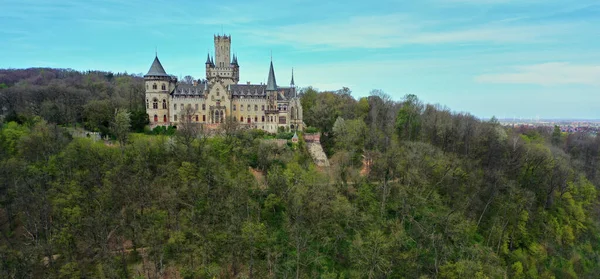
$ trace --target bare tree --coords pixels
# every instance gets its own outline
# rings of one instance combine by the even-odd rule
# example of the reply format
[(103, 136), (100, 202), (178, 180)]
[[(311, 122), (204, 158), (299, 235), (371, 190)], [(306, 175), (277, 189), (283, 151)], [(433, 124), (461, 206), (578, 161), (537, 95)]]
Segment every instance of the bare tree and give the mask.
[(189, 84), (193, 84), (194, 78), (192, 76), (188, 75), (184, 77), (182, 81), (184, 83)]
[(227, 142), (231, 142), (231, 141), (237, 134), (241, 129), (241, 127), (234, 117), (228, 116), (225, 120), (220, 126), (221, 131), (224, 135), (225, 137)]
[(181, 143), (185, 145), (189, 148), (194, 140), (199, 137), (202, 133), (203, 127), (198, 123), (194, 123), (195, 117), (197, 110), (190, 105), (188, 105), (181, 111), (179, 125), (177, 125), (177, 140)]

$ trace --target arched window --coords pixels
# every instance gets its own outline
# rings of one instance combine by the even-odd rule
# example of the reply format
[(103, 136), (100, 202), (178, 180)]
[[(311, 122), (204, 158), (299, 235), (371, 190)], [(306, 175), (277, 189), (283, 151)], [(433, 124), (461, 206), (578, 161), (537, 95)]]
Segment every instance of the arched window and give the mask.
[(244, 105), (240, 105), (240, 111), (244, 111)]
[(174, 104), (174, 110), (177, 110), (177, 104)]
[(146, 99), (146, 108), (149, 109), (149, 101), (150, 100)]
[(265, 109), (265, 106), (263, 104), (262, 106), (262, 111), (266, 110)]
[(204, 123), (206, 120), (206, 115), (203, 115), (202, 120)]
[(240, 122), (243, 122), (244, 120), (243, 116), (240, 117)]
[(251, 105), (247, 105), (247, 111), (251, 111)]
[(167, 117), (165, 114), (163, 117), (163, 122), (167, 123), (165, 122), (167, 122)]
[(263, 114), (262, 119), (262, 120), (260, 121), (265, 122), (265, 116)]
[(258, 117), (256, 116), (255, 115), (254, 122), (258, 122)]
[(153, 85), (153, 89), (156, 90), (157, 89), (157, 85), (155, 82)]
[(258, 111), (258, 105), (255, 105), (254, 110), (257, 111)]
[(166, 85), (164, 84), (162, 84), (161, 88), (162, 90), (166, 90)]
[(216, 95), (217, 96), (221, 95), (220, 94), (220, 92), (217, 88)]
[(174, 115), (174, 121), (177, 121), (177, 115)]
[(158, 100), (159, 99), (155, 98), (153, 100), (153, 109), (158, 109)]
[(206, 105), (204, 104), (202, 104), (202, 110), (205, 110), (206, 109)]
[(167, 104), (165, 99), (163, 99), (162, 104), (163, 104), (162, 107), (163, 109), (167, 109)]
[(234, 103), (233, 107), (233, 111), (236, 111), (236, 105)]
[(195, 109), (197, 112), (198, 108), (198, 104), (195, 104)]
[(154, 117), (154, 121), (155, 123), (158, 122), (158, 117), (155, 113)]
[(296, 119), (296, 111), (295, 107), (292, 107), (291, 110), (291, 119)]
[(249, 114), (247, 117), (247, 123), (251, 123), (251, 118)]
[(198, 122), (199, 120), (199, 119), (198, 115), (195, 115), (195, 121)]

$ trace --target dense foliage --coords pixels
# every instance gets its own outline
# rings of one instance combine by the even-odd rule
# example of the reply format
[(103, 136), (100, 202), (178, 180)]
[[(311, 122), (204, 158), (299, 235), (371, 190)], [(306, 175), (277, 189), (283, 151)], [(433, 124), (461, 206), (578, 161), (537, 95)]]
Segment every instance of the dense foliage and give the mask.
[(142, 132), (148, 120), (145, 110), (145, 103), (143, 79), (139, 76), (96, 71), (80, 72), (72, 70), (44, 68), (32, 68), (19, 70), (0, 70), (0, 115), (5, 115), (5, 121), (28, 122), (36, 116), (44, 117), (47, 121), (61, 125), (72, 125), (79, 124), (90, 131), (99, 132), (104, 135), (111, 135), (110, 124), (114, 117), (116, 109), (125, 109), (130, 112), (131, 124), (132, 129), (138, 132)]
[(51, 118), (30, 116), (23, 123), (4, 121), (0, 131), (0, 278), (114, 278), (137, 277), (162, 278), (568, 278), (596, 278), (600, 271), (600, 228), (598, 224), (598, 167), (600, 140), (587, 134), (568, 134), (540, 129), (502, 127), (496, 120), (482, 121), (468, 114), (454, 113), (440, 106), (423, 104), (411, 94), (398, 103), (379, 90), (356, 101), (347, 88), (334, 92), (319, 92), (307, 87), (302, 96), (306, 124), (322, 132), (321, 140), (333, 167), (319, 170), (312, 162), (305, 144), (274, 145), (262, 131), (242, 131), (226, 123), (222, 136), (207, 137), (197, 129), (191, 141), (184, 127), (174, 133), (151, 135), (122, 133), (128, 127), (126, 111), (114, 113), (107, 127), (121, 144), (109, 145), (86, 138), (73, 138)]

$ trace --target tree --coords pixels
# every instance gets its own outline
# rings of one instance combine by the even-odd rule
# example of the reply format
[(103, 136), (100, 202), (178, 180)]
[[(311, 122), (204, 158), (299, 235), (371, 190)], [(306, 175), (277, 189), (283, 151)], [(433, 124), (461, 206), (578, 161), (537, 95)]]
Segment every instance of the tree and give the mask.
[(186, 84), (191, 84), (189, 85), (193, 84), (194, 80), (194, 78), (192, 76), (188, 75), (187, 75), (183, 78), (182, 82)]
[(116, 109), (114, 119), (111, 125), (111, 131), (117, 139), (122, 147), (124, 147), (129, 135), (130, 127), (131, 127), (130, 120), (130, 115), (128, 111), (124, 109)]
[(396, 121), (395, 125), (396, 125), (397, 132), (400, 138), (406, 140), (415, 140), (418, 136), (420, 131), (421, 121), (421, 115), (423, 108), (422, 104), (415, 95), (410, 94), (405, 96), (401, 107), (397, 114)]
[(179, 123), (177, 127), (177, 131), (176, 135), (179, 142), (183, 144), (189, 148), (194, 140), (201, 134), (203, 127), (198, 123), (194, 123), (194, 118), (197, 112), (191, 105), (187, 105), (181, 112), (179, 116)]

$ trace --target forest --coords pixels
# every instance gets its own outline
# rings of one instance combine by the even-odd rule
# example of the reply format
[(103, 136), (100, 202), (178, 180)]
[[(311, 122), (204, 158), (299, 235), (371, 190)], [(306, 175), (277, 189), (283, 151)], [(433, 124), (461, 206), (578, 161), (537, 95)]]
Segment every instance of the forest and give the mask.
[[(396, 100), (382, 90), (373, 90), (367, 97), (355, 98), (349, 88), (323, 92), (307, 86), (300, 91), (307, 130), (320, 132), (322, 145), (332, 165), (328, 169), (315, 166), (304, 142), (273, 145), (263, 131), (243, 129), (228, 120), (217, 135), (185, 125), (170, 133), (149, 131), (145, 109), (143, 79), (137, 75), (36, 68), (0, 71), (0, 278), (447, 278), (597, 278), (600, 273), (600, 207), (598, 202), (600, 138), (584, 133), (561, 133), (559, 129), (504, 127), (494, 118), (486, 120), (436, 104), (425, 104), (412, 94)], [(74, 136), (69, 131), (75, 126), (110, 137), (109, 142)]]

